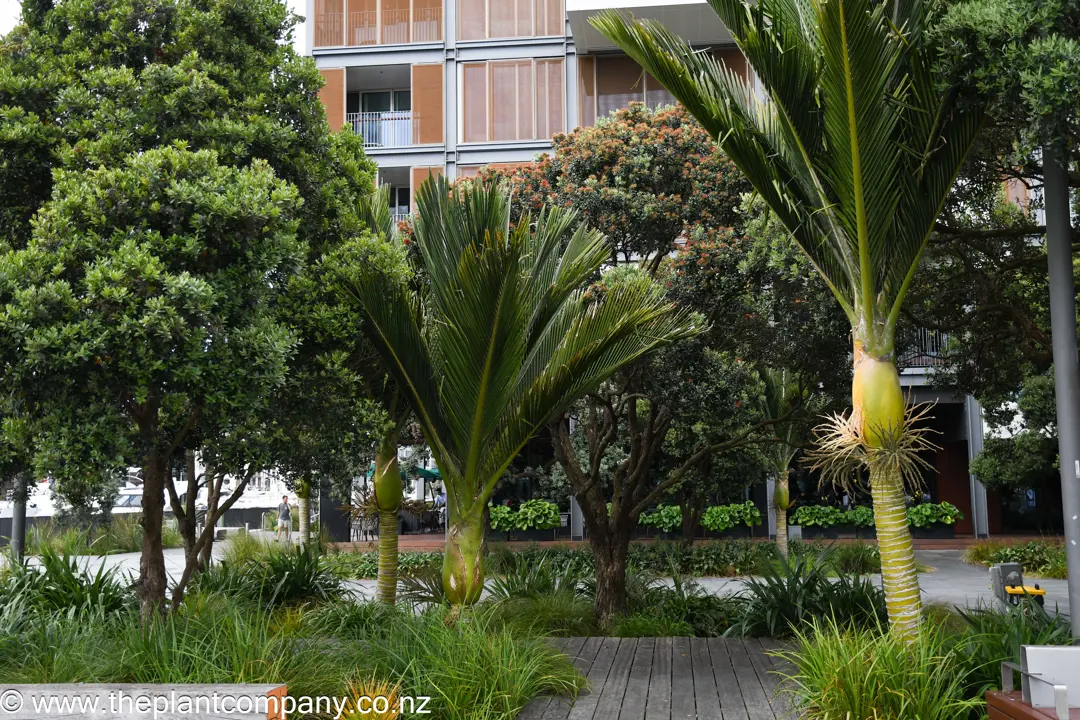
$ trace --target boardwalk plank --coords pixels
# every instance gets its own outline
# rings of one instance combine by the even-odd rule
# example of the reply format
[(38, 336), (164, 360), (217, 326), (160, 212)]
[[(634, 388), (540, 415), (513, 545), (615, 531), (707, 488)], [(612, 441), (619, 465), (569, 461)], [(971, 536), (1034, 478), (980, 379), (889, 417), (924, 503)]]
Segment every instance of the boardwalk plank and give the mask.
[(620, 708), (622, 707), (636, 651), (638, 640), (633, 638), (625, 638), (620, 641), (619, 647), (593, 715), (593, 720), (618, 720)]
[(569, 720), (592, 720), (595, 709), (597, 705), (609, 672), (614, 661), (619, 645), (619, 638), (604, 638), (599, 651), (591, 666), (587, 675), (590, 689), (587, 693), (582, 693), (567, 716)]
[(653, 669), (653, 659), (656, 642), (655, 638), (640, 638), (637, 643), (634, 659), (630, 674), (629, 682), (623, 700), (623, 704), (619, 714), (619, 720), (644, 720), (651, 676)]
[(672, 687), (672, 638), (656, 638), (652, 662), (652, 672), (650, 677), (646, 710), (646, 717), (650, 720), (670, 720), (671, 693)]
[(544, 713), (553, 700), (552, 696), (538, 696), (528, 703), (517, 716), (518, 720), (538, 720), (544, 718)]
[[(553, 639), (554, 641), (563, 640), (561, 650), (569, 657), (580, 673), (585, 674), (600, 645), (601, 639), (579, 637), (566, 639)], [(569, 714), (572, 706), (572, 701), (565, 697), (549, 698), (549, 703), (543, 706), (542, 715), (532, 716), (544, 720), (565, 720)], [(597, 641), (586, 650), (586, 643), (591, 640)], [(520, 720), (526, 720), (527, 716), (523, 714), (518, 716)], [(530, 710), (528, 705), (526, 711)]]
[(712, 666), (712, 661), (706, 638), (691, 638), (690, 643), (693, 672), (694, 694), (697, 720), (722, 720), (721, 708)]
[(767, 694), (755, 670), (749, 655), (749, 650), (742, 641), (733, 641), (728, 644), (729, 655), (748, 715), (749, 720), (775, 720), (775, 715), (769, 703)]
[(690, 638), (682, 637), (672, 639), (672, 670), (671, 693), (671, 720), (694, 720), (696, 712), (694, 698), (694, 677), (690, 652)]
[(749, 720), (746, 707), (728, 654), (728, 646), (731, 641), (720, 638), (708, 638), (708, 645), (712, 662), (714, 679), (719, 698), (723, 720)]
[(760, 642), (765, 653), (775, 672), (778, 683), (777, 691), (772, 699), (774, 711), (780, 720), (794, 720), (797, 716), (793, 704), (793, 698), (787, 687), (788, 683), (783, 678), (793, 673), (795, 669), (791, 663), (784, 659), (769, 654), (788, 647), (773, 639), (761, 639)]

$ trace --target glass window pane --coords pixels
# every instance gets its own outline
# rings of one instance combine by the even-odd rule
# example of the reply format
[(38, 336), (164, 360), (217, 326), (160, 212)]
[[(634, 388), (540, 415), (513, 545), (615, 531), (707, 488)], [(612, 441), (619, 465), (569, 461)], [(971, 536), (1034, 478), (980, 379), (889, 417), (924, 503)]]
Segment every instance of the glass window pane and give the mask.
[(549, 138), (564, 131), (565, 127), (563, 62), (559, 60), (537, 62), (537, 137), (543, 139)]
[(383, 112), (391, 110), (391, 91), (380, 91), (378, 92), (367, 92), (362, 94), (362, 112)]
[(644, 101), (643, 72), (633, 59), (625, 56), (601, 57), (596, 59), (597, 67), (596, 87), (597, 97), (597, 117), (604, 117), (614, 110), (625, 108), (632, 102), (640, 102)]
[(578, 57), (579, 100), (578, 104), (579, 112), (579, 121), (581, 126), (588, 127), (595, 125), (596, 116), (595, 59), (591, 57)]
[(488, 101), (487, 82), (487, 65), (482, 63), (463, 65), (463, 82), (464, 88), (463, 99), (464, 105), (462, 142), (481, 142), (487, 140)]
[(394, 91), (393, 108), (396, 111), (406, 111), (411, 110), (411, 91), (405, 90)]
[(662, 85), (650, 75), (646, 74), (646, 103), (649, 107), (654, 109), (666, 106), (672, 106), (677, 104), (675, 97)]

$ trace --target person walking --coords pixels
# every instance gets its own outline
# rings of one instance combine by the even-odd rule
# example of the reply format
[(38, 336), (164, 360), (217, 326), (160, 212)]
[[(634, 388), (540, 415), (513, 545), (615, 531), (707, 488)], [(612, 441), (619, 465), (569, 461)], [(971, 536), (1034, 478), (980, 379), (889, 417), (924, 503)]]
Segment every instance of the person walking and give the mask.
[(291, 510), (287, 494), (283, 498), (277, 509), (278, 516), (276, 532), (276, 539), (281, 539), (283, 532), (286, 541), (291, 543)]

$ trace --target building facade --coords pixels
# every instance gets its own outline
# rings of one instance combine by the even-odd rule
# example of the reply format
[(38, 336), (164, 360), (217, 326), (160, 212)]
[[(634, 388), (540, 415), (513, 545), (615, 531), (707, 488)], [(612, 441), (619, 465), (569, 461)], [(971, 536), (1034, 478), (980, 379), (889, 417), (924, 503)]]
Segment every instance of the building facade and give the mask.
[[(326, 83), (321, 95), (333, 129), (349, 126), (364, 139), (365, 151), (379, 166), (379, 182), (390, 186), (393, 211), (401, 217), (411, 213), (415, 188), (432, 173), (453, 179), (475, 175), (481, 166), (523, 163), (552, 150), (551, 137), (579, 126), (592, 126), (597, 119), (636, 100), (654, 106), (673, 104), (674, 97), (591, 26), (587, 20), (602, 9), (625, 9), (640, 17), (655, 18), (703, 52), (710, 52), (746, 78), (747, 66), (727, 30), (704, 0), (359, 0), (307, 0), (307, 45)], [(926, 478), (932, 500), (953, 502), (965, 513), (957, 533), (983, 536), (1001, 530), (1001, 515), (976, 477), (968, 472), (968, 461), (981, 449), (984, 430), (981, 408), (974, 399), (933, 385), (937, 339), (927, 334), (912, 357), (902, 359), (904, 383), (915, 402), (934, 400), (939, 449), (930, 461), (937, 471)]]
[(669, 93), (589, 25), (587, 18), (606, 7), (629, 7), (637, 16), (657, 18), (697, 46), (717, 54), (742, 74), (746, 66), (725, 28), (704, 0), (646, 4), (625, 0), (307, 0), (307, 44), (326, 82), (322, 96), (332, 128), (350, 126), (365, 139), (366, 152), (379, 166), (380, 183), (390, 185), (392, 206), (401, 216), (410, 212), (414, 189), (430, 174), (444, 174), (451, 179), (473, 175), (483, 166), (525, 162), (551, 149), (551, 136), (577, 127), (592, 125), (597, 119), (636, 100), (659, 106), (674, 102)]

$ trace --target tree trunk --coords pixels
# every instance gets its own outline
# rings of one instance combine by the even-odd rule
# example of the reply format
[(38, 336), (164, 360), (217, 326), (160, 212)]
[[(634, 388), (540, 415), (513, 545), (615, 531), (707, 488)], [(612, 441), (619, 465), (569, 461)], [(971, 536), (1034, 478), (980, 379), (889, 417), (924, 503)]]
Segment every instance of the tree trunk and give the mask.
[(912, 539), (907, 520), (902, 481), (899, 469), (879, 463), (872, 463), (870, 470), (870, 480), (875, 516), (875, 524), (881, 559), (883, 585), (891, 630), (906, 636), (914, 636), (918, 631), (921, 609), (920, 591)]
[(787, 510), (790, 503), (788, 470), (786, 470), (777, 474), (773, 500), (776, 519), (776, 546), (781, 556), (786, 559), (789, 553), (787, 527)]
[(609, 627), (615, 617), (626, 612), (627, 607), (626, 586), (626, 564), (629, 542), (629, 533), (608, 533), (603, 536), (590, 534), (590, 544), (594, 552), (596, 568), (596, 591), (594, 601), (594, 607), (597, 619), (602, 627)]
[(376, 503), (379, 509), (379, 527), (377, 599), (389, 605), (395, 604), (398, 579), (398, 554), (399, 550), (398, 519), (403, 495), (403, 491), (398, 461), (396, 440), (390, 437), (382, 446), (376, 455), (373, 482)]
[(168, 470), (165, 459), (156, 449), (145, 458), (143, 469), (142, 519), (143, 534), (140, 564), (140, 574), (137, 586), (142, 620), (146, 623), (163, 609), (166, 592), (166, 573), (162, 543), (162, 535), (165, 483), (165, 474)]
[(219, 471), (215, 479), (208, 471), (207, 476), (207, 508), (205, 520), (208, 527), (204, 527), (205, 541), (199, 553), (197, 568), (199, 572), (205, 570), (211, 562), (215, 535), (216, 518), (220, 517), (219, 511), (220, 503), (220, 490), (224, 477)]
[[(921, 601), (911, 533), (907, 524), (903, 480), (895, 458), (879, 456), (870, 462), (870, 480), (878, 542), (882, 563), (882, 576), (891, 629), (903, 636), (912, 637), (917, 634), (921, 610)], [(853, 421), (859, 429), (861, 441), (872, 448), (890, 447), (905, 430), (905, 404), (896, 367), (889, 357), (875, 357), (866, 351), (866, 345), (856, 336), (854, 348), (854, 374), (852, 387)]]
[(484, 577), (483, 558), (484, 527), (483, 520), (483, 503), (478, 501), (465, 512), (459, 511), (457, 502), (449, 502), (448, 528), (442, 572), (443, 589), (448, 601), (455, 605), (468, 605), (478, 601), (483, 590)]
[(298, 541), (302, 544), (306, 544), (310, 539), (310, 483), (307, 481), (303, 481), (297, 485), (296, 491), (299, 520), (298, 533)]
[(684, 490), (680, 497), (680, 507), (682, 514), (682, 536), (681, 543), (688, 548), (692, 546), (701, 527), (701, 522), (707, 498), (704, 494)]

